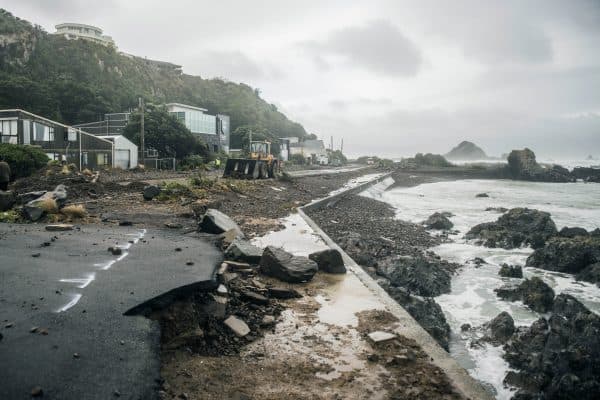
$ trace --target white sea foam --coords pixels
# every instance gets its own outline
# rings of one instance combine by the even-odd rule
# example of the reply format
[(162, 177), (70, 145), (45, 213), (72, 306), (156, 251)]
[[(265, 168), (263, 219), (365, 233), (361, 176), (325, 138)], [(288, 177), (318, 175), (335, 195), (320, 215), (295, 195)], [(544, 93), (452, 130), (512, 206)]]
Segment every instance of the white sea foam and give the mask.
[[(516, 325), (529, 325), (541, 316), (519, 302), (508, 302), (500, 300), (493, 290), (512, 280), (498, 276), (498, 271), (502, 263), (524, 265), (532, 250), (528, 248), (509, 250), (488, 248), (472, 244), (461, 238), (469, 229), (478, 223), (496, 220), (501, 213), (484, 210), (489, 207), (527, 207), (550, 212), (558, 228), (579, 226), (590, 230), (600, 227), (600, 184), (571, 183), (561, 184), (521, 182), (502, 180), (462, 180), (438, 182), (409, 188), (397, 188), (387, 191), (372, 190), (361, 194), (384, 201), (395, 207), (397, 218), (419, 223), (435, 212), (448, 211), (454, 214), (451, 219), (459, 233), (451, 236), (453, 243), (446, 243), (432, 249), (443, 258), (464, 265), (460, 272), (452, 278), (452, 292), (435, 298), (442, 308), (453, 331), (450, 348), (453, 355), (473, 376), (493, 386), (498, 399), (509, 399), (512, 394), (509, 388), (504, 387), (502, 381), (509, 367), (502, 357), (502, 348), (490, 346), (474, 348), (469, 347), (470, 335), (461, 333), (460, 326), (465, 323), (476, 326), (488, 321), (504, 310), (513, 316)], [(539, 276), (558, 293), (568, 293), (576, 297), (593, 311), (600, 314), (600, 288), (592, 284), (575, 281), (572, 275), (527, 268), (524, 272), (525, 277)], [(487, 263), (478, 268), (468, 261), (478, 257), (484, 259)], [(486, 192), (490, 198), (476, 198), (475, 194)]]

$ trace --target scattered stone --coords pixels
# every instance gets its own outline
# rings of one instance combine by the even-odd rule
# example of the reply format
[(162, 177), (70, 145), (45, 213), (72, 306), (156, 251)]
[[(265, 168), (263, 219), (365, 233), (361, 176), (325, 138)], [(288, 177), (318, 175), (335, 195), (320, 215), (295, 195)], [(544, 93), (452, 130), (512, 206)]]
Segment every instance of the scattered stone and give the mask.
[(236, 223), (229, 217), (225, 214), (215, 209), (208, 209), (202, 218), (200, 222), (198, 227), (199, 231), (216, 234), (220, 234), (232, 229), (238, 232), (241, 237), (244, 237), (242, 231)]
[(221, 234), (222, 244), (222, 248), (226, 249), (237, 239), (243, 239), (238, 230), (236, 229), (231, 229)]
[(188, 266), (193, 266), (195, 263), (192, 261), (187, 261), (186, 264)]
[(346, 268), (342, 257), (340, 252), (336, 249), (328, 249), (316, 252), (309, 255), (309, 259), (310, 259), (316, 262), (319, 270), (327, 273), (340, 274), (346, 273)]
[(35, 222), (39, 220), (43, 215), (45, 211), (41, 208), (32, 204), (33, 203), (29, 203), (23, 207), (23, 213), (25, 217), (26, 218), (31, 221)]
[(508, 209), (504, 207), (488, 207), (484, 210), (487, 211), (491, 211), (495, 212), (504, 213), (508, 211)]
[(483, 258), (479, 257), (475, 257), (475, 258), (469, 261), (476, 265), (476, 267), (479, 267), (484, 264), (488, 264), (487, 263)]
[(182, 248), (178, 247), (176, 248), (175, 249), (176, 252), (181, 252), (182, 250)]
[(74, 353), (73, 356), (73, 358), (78, 359), (80, 358), (80, 354), (78, 353)]
[(429, 216), (427, 220), (422, 223), (427, 229), (444, 230), (450, 230), (454, 225), (444, 213), (437, 212)]
[(240, 337), (244, 337), (250, 333), (250, 329), (246, 323), (242, 320), (232, 315), (226, 319), (225, 318), (224, 324), (232, 330), (236, 336)]
[(498, 274), (503, 277), (519, 278), (523, 278), (523, 272), (521, 266), (516, 265), (512, 266), (505, 263), (503, 264), (502, 264)]
[(39, 198), (48, 192), (46, 191), (34, 191), (32, 192), (23, 193), (18, 195), (17, 196), (17, 203), (23, 205), (28, 203)]
[(222, 280), (223, 283), (227, 284), (236, 279), (240, 276), (239, 275), (238, 273), (229, 272), (225, 272), (221, 274)]
[(132, 226), (133, 224), (133, 222), (128, 220), (123, 220), (119, 221), (118, 225), (121, 226)]
[(471, 325), (467, 323), (463, 324), (462, 323), (461, 328), (460, 326), (462, 332), (465, 332), (470, 330), (471, 329)]
[(29, 332), (32, 333), (37, 333), (37, 332), (39, 328), (40, 327), (32, 327)]
[(220, 283), (217, 289), (217, 293), (220, 295), (227, 295), (228, 293), (227, 287), (225, 285), (221, 284)]
[(313, 261), (305, 257), (294, 256), (282, 249), (272, 246), (268, 246), (264, 251), (260, 261), (261, 271), (265, 274), (287, 282), (294, 283), (306, 282), (312, 279), (318, 269), (317, 264)]
[(276, 321), (274, 316), (270, 315), (265, 315), (262, 320), (261, 323), (262, 326), (269, 326), (274, 325)]
[(113, 255), (122, 255), (123, 252), (121, 248), (116, 246), (114, 247), (110, 247), (108, 248), (108, 252), (109, 252)]
[(164, 224), (166, 228), (173, 229), (180, 229), (184, 226), (180, 223), (174, 222), (167, 222)]
[(34, 253), (31, 255), (33, 258), (37, 258), (41, 256), (41, 253)]
[(247, 241), (236, 237), (226, 249), (224, 253), (225, 257), (228, 259), (254, 264), (258, 264), (262, 256), (263, 250)]
[(224, 262), (227, 266), (228, 270), (236, 272), (239, 271), (251, 269), (251, 265), (247, 263), (228, 260)]
[(298, 291), (292, 288), (278, 287), (272, 287), (268, 289), (269, 296), (274, 298), (281, 299), (301, 298), (302, 296)]
[(17, 199), (14, 192), (12, 191), (1, 191), (0, 189), (0, 212), (6, 211), (11, 209), (15, 203), (16, 203)]
[(74, 226), (71, 224), (50, 224), (52, 225), (47, 225), (45, 228), (46, 231), (69, 231), (73, 230)]
[(121, 395), (120, 391), (116, 390), (113, 392), (113, 395), (116, 397), (120, 397)]
[(150, 186), (146, 186), (143, 190), (143, 196), (144, 200), (149, 201), (151, 200), (160, 194), (161, 190), (159, 186), (153, 185), (148, 185)]
[(269, 299), (266, 297), (252, 291), (247, 290), (243, 290), (242, 292), (241, 290), (241, 297), (245, 300), (255, 304), (261, 305), (265, 305), (269, 303)]
[(42, 397), (43, 395), (43, 390), (40, 386), (36, 386), (31, 389), (31, 396), (34, 397)]
[(372, 343), (376, 344), (388, 341), (396, 338), (398, 336), (395, 334), (383, 331), (375, 331), (373, 332), (372, 332), (367, 335), (369, 339)]
[(215, 317), (213, 318), (221, 319), (225, 318), (227, 310), (228, 301), (227, 297), (220, 296), (216, 295), (212, 295), (207, 303), (203, 305), (203, 309), (206, 314)]
[(5, 324), (5, 328), (10, 328), (14, 326), (14, 323), (12, 322), (8, 322), (10, 323)]
[(478, 198), (489, 198), (489, 195), (486, 193), (479, 193), (478, 195), (477, 193), (475, 197)]
[(479, 224), (472, 228), (465, 236), (466, 239), (472, 240), (476, 240), (478, 244), (494, 248), (499, 247), (507, 249), (511, 249), (519, 247), (523, 245), (529, 245), (535, 248), (542, 247), (546, 241), (557, 233), (556, 225), (552, 220), (549, 213), (527, 208), (513, 208), (503, 215), (499, 217), (497, 221)]

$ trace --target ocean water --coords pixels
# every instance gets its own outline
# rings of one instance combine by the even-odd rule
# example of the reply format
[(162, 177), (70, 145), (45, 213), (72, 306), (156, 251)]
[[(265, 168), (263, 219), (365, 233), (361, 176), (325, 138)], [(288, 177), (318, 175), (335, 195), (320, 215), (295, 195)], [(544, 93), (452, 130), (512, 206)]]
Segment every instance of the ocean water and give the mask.
[[(443, 258), (464, 265), (453, 278), (451, 293), (437, 297), (436, 301), (440, 304), (452, 329), (451, 354), (476, 378), (493, 388), (498, 399), (509, 399), (513, 393), (512, 389), (504, 386), (502, 382), (509, 366), (502, 358), (502, 348), (489, 345), (479, 348), (472, 348), (468, 345), (475, 338), (472, 332), (464, 333), (459, 329), (464, 322), (476, 327), (490, 320), (502, 311), (508, 311), (514, 319), (516, 325), (527, 326), (541, 316), (519, 302), (506, 302), (497, 298), (493, 290), (512, 280), (498, 276), (498, 271), (502, 263), (523, 265), (532, 251), (529, 247), (511, 250), (493, 249), (475, 245), (463, 239), (463, 235), (476, 224), (495, 220), (502, 214), (484, 210), (489, 207), (527, 207), (550, 212), (558, 228), (579, 226), (590, 230), (600, 227), (600, 184), (572, 183), (562, 184), (522, 182), (503, 180), (461, 180), (427, 184), (409, 188), (397, 188), (387, 191), (381, 186), (361, 194), (387, 202), (395, 208), (397, 218), (418, 223), (437, 211), (448, 211), (454, 214), (451, 219), (459, 233), (451, 236), (453, 243), (446, 243), (432, 249)], [(525, 277), (539, 276), (558, 293), (570, 293), (596, 313), (600, 313), (600, 288), (592, 284), (575, 281), (572, 275), (527, 268), (524, 272)], [(484, 259), (487, 263), (478, 268), (469, 261), (476, 257)], [(488, 193), (489, 198), (476, 198), (476, 193)], [(440, 233), (433, 231), (433, 235)]]

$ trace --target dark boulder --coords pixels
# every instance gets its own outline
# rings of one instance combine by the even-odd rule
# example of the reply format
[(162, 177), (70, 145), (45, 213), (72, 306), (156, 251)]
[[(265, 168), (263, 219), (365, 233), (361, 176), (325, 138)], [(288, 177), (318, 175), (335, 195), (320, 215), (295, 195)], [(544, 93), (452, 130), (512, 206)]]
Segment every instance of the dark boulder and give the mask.
[(589, 310), (574, 297), (561, 293), (555, 300), (549, 320), (541, 318), (529, 328), (520, 329), (505, 347), (505, 358), (509, 363), (510, 367), (518, 371), (518, 379), (511, 379), (512, 383), (516, 384), (521, 388), (520, 392), (523, 398), (568, 399), (595, 399), (600, 390), (600, 369), (597, 364), (600, 357), (600, 317)]
[(535, 311), (542, 313), (548, 312), (553, 307), (554, 291), (543, 280), (537, 277), (534, 277), (530, 279), (526, 279), (518, 285), (512, 284), (502, 286), (501, 288), (495, 289), (497, 296), (505, 300), (512, 301), (521, 300), (526, 305)]
[(472, 228), (465, 236), (466, 239), (473, 240), (487, 247), (499, 247), (507, 249), (517, 248), (523, 245), (529, 245), (535, 248), (541, 247), (549, 238), (557, 233), (556, 225), (551, 218), (549, 213), (527, 208), (513, 208), (493, 222), (479, 224)]
[(16, 197), (14, 192), (10, 191), (1, 191), (0, 189), (0, 212), (6, 211), (11, 209), (16, 202)]
[[(547, 270), (574, 274), (578, 274), (591, 265), (600, 262), (600, 237), (590, 236), (576, 236), (572, 238), (555, 237), (549, 240), (544, 247), (536, 250), (527, 258), (526, 267), (534, 267)], [(581, 275), (581, 278), (586, 278), (591, 270), (587, 273)]]
[(583, 269), (576, 275), (576, 279), (581, 281), (585, 281), (593, 283), (600, 285), (600, 262), (596, 262), (598, 263), (591, 264), (587, 266)]
[(502, 312), (489, 322), (486, 326), (489, 330), (489, 334), (488, 335), (491, 341), (495, 343), (506, 343), (511, 337), (515, 331), (514, 320), (508, 312)]
[(582, 167), (575, 167), (572, 172), (572, 174), (575, 178), (585, 180), (583, 181), (600, 183), (600, 168)]
[(488, 207), (484, 210), (487, 211), (491, 211), (500, 213), (504, 213), (508, 211), (508, 209), (504, 207)]
[(537, 163), (535, 153), (526, 147), (524, 150), (513, 150), (507, 158), (508, 162), (507, 171), (510, 178), (520, 180), (547, 182), (571, 182), (575, 180), (574, 176), (565, 168), (557, 165), (547, 168)]
[(551, 288), (541, 279), (537, 277), (532, 277), (534, 278), (524, 280), (521, 284), (520, 287), (522, 294), (522, 300), (524, 304), (528, 306), (533, 310), (542, 313), (549, 311), (553, 304), (555, 294), (552, 288)]
[(521, 266), (517, 265), (513, 266), (506, 264), (502, 264), (498, 274), (501, 276), (505, 277), (516, 278), (523, 278), (523, 274)]
[(305, 282), (312, 279), (318, 269), (317, 264), (306, 257), (294, 256), (282, 249), (272, 246), (268, 246), (263, 253), (260, 262), (261, 271), (266, 275), (271, 276), (286, 282), (295, 283)]
[(453, 228), (454, 224), (450, 221), (445, 213), (437, 212), (429, 216), (427, 220), (422, 223), (426, 228), (430, 229), (443, 230), (448, 230)]
[(474, 197), (479, 198), (489, 198), (489, 195), (486, 193), (479, 193)]
[(395, 300), (423, 327), (445, 350), (449, 351), (450, 327), (447, 322), (444, 314), (440, 306), (431, 298), (421, 298), (409, 294), (406, 289), (390, 286), (387, 290), (391, 297)]
[(430, 259), (423, 256), (412, 257), (400, 256), (385, 258), (379, 262), (376, 268), (377, 274), (388, 279), (392, 285), (404, 288), (415, 294), (427, 297), (431, 297), (450, 292), (451, 284), (451, 276), (449, 270), (453, 269), (450, 264), (442, 260), (434, 259)]
[(153, 199), (160, 194), (161, 190), (162, 189), (158, 186), (154, 185), (149, 185), (143, 188), (143, 196), (144, 200), (149, 201)]
[(258, 264), (262, 256), (263, 250), (260, 248), (243, 239), (237, 238), (227, 247), (224, 253), (225, 258), (230, 260), (237, 261), (246, 262), (252, 264)]
[(589, 236), (589, 232), (583, 228), (577, 227), (564, 227), (558, 232), (558, 236), (568, 238), (573, 238), (577, 236)]
[(230, 217), (223, 213), (215, 209), (208, 209), (202, 218), (200, 222), (198, 227), (200, 232), (204, 232), (216, 234), (221, 234), (228, 231), (233, 229), (239, 233), (240, 237), (243, 237), (243, 234), (240, 228)]
[(326, 249), (326, 250), (315, 252), (309, 255), (309, 259), (310, 259), (316, 262), (319, 270), (327, 273), (340, 274), (346, 273), (346, 268), (340, 252), (335, 249)]

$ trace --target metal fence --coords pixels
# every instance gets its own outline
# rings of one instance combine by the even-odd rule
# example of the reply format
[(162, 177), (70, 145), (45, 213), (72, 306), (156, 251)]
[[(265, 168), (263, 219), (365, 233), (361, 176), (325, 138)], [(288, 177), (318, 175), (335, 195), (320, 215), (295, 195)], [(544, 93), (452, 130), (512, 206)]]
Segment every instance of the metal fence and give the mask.
[(147, 168), (161, 170), (176, 170), (176, 158), (146, 158), (145, 161), (145, 167)]

